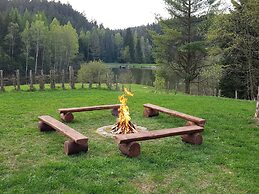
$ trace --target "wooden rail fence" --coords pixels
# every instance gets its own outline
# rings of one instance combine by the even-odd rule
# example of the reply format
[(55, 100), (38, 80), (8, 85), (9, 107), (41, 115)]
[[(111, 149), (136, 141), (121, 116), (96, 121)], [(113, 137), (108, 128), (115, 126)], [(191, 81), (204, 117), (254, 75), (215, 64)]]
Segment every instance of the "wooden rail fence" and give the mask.
[(5, 90), (5, 86), (8, 86), (13, 85), (13, 86), (16, 91), (20, 91), (21, 89), (21, 84), (27, 84), (29, 87), (30, 92), (35, 90), (34, 84), (39, 84), (39, 88), (40, 90), (44, 90), (45, 88), (45, 84), (50, 84), (50, 89), (55, 89), (57, 83), (61, 83), (62, 90), (63, 89), (65, 89), (65, 83), (69, 83), (69, 85), (71, 89), (75, 89), (75, 85), (76, 79), (74, 70), (72, 66), (70, 66), (69, 69), (68, 76), (65, 72), (65, 70), (62, 70), (61, 73), (55, 72), (55, 70), (50, 70), (49, 74), (44, 74), (44, 70), (41, 70), (39, 75), (35, 76), (32, 70), (29, 71), (29, 77), (27, 78), (21, 78), (20, 71), (16, 70), (13, 75), (8, 77), (4, 77), (4, 71), (0, 69), (0, 92), (4, 92)]

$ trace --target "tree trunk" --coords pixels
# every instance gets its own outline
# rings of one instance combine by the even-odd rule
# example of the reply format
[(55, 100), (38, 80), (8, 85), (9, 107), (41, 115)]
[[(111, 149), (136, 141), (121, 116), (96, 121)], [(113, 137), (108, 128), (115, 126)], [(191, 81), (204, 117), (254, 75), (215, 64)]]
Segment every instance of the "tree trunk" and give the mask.
[(65, 87), (65, 71), (63, 68), (61, 75), (62, 88), (64, 91)]
[(16, 82), (17, 86), (16, 90), (19, 91), (20, 91), (20, 74), (19, 70), (16, 70)]
[(186, 94), (190, 94), (190, 80), (186, 79), (185, 82), (185, 92)]
[(258, 86), (258, 91), (257, 100), (256, 107), (255, 118), (259, 119), (259, 88)]
[(35, 76), (37, 73), (38, 59), (39, 50), (39, 47), (38, 42), (36, 46), (36, 50), (35, 63)]
[(29, 54), (29, 50), (30, 49), (26, 48), (26, 62), (25, 73), (26, 85), (28, 82), (28, 64)]
[(3, 75), (3, 70), (0, 70), (0, 91), (3, 91), (1, 92), (5, 91), (4, 87), (4, 83), (3, 78), (4, 80)]
[(29, 90), (32, 91), (34, 90), (33, 81), (33, 74), (31, 69), (29, 73), (30, 79), (30, 81)]

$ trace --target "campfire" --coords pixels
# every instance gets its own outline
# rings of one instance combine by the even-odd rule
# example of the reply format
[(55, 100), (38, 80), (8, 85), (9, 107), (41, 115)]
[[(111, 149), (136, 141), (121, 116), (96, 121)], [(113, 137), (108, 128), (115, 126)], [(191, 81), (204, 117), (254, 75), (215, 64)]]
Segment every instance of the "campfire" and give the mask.
[(120, 108), (119, 109), (119, 116), (118, 121), (112, 128), (111, 133), (116, 134), (125, 134), (134, 133), (138, 132), (132, 122), (130, 121), (131, 119), (128, 106), (127, 105), (127, 100), (129, 100), (125, 97), (129, 96), (133, 96), (134, 95), (125, 88), (124, 90), (124, 94), (120, 96), (119, 95), (119, 100), (121, 104)]

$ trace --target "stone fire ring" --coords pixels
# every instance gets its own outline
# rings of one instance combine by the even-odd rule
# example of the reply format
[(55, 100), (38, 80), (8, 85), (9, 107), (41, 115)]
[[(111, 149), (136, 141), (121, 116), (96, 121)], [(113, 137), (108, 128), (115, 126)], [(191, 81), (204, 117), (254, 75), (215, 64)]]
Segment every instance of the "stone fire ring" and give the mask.
[[(107, 125), (109, 126), (104, 126), (97, 129), (96, 132), (102, 136), (108, 138), (112, 138), (117, 135), (119, 134), (114, 134), (110, 132), (112, 128), (115, 125)], [(140, 126), (134, 125), (137, 131), (142, 132), (144, 131), (148, 131), (148, 129), (144, 127)]]

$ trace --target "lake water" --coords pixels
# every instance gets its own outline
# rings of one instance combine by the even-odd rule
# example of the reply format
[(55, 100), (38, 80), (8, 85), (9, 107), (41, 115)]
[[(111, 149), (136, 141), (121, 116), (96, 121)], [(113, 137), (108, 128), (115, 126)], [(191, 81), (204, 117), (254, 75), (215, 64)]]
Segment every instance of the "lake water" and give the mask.
[(129, 83), (140, 84), (144, 85), (153, 86), (153, 84), (155, 80), (155, 70), (150, 68), (112, 68), (113, 73), (114, 73), (116, 78), (115, 79), (117, 78), (118, 82), (123, 83)]

